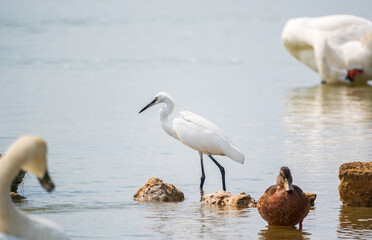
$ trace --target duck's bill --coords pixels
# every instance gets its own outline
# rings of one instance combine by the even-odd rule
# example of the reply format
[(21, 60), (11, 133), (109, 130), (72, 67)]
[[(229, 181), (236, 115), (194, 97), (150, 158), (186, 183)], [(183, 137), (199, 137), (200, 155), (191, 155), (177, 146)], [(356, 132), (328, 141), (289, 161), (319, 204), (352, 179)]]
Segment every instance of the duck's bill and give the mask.
[(144, 107), (139, 113), (139, 114), (144, 111), (148, 108), (154, 105), (156, 101), (156, 99), (154, 99), (154, 100)]
[(288, 179), (285, 179), (284, 183), (284, 187), (287, 192), (293, 191), (294, 189), (291, 183), (289, 183)]
[(38, 178), (39, 181), (42, 186), (45, 190), (49, 192), (53, 191), (54, 187), (55, 187), (52, 181), (49, 176), (48, 172), (46, 171), (43, 178)]

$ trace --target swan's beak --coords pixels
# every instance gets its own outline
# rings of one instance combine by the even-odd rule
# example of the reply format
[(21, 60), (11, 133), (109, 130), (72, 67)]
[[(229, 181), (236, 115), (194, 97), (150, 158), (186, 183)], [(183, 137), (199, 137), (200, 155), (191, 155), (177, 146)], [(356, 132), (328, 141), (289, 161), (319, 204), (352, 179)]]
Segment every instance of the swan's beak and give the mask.
[(352, 69), (348, 71), (348, 73), (346, 77), (346, 80), (349, 80), (350, 82), (354, 82), (356, 76), (363, 73), (363, 69), (361, 69), (355, 68), (357, 69)]
[(287, 192), (290, 192), (294, 190), (294, 189), (291, 183), (290, 184), (287, 178), (285, 178), (284, 183), (284, 187)]
[(144, 111), (148, 108), (152, 106), (156, 103), (157, 99), (154, 99), (154, 100), (144, 107), (139, 113), (139, 114)]
[(49, 176), (48, 172), (46, 171), (43, 178), (42, 179), (38, 178), (39, 181), (42, 186), (45, 190), (49, 192), (53, 191), (54, 187), (55, 187), (52, 181)]

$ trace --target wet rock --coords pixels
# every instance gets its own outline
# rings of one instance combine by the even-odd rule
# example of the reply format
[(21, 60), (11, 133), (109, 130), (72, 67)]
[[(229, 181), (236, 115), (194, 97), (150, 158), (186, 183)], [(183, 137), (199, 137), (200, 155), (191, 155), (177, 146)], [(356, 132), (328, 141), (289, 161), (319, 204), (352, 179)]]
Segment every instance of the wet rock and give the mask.
[(21, 184), (26, 173), (27, 172), (25, 172), (21, 170), (16, 177), (12, 183), (11, 188), (11, 192), (16, 192), (16, 194), (18, 190), (18, 186)]
[(317, 195), (317, 194), (310, 193), (308, 192), (304, 192), (304, 194), (308, 197), (310, 201), (310, 205), (313, 206), (314, 206), (314, 203), (316, 199)]
[(341, 165), (339, 169), (339, 174), (340, 184), (338, 188), (340, 196), (341, 201), (348, 206), (365, 207), (372, 207), (372, 162), (349, 162)]
[[(22, 182), (26, 172), (25, 172), (21, 170), (16, 177), (12, 183), (11, 188), (11, 194), (13, 201), (18, 202), (25, 198), (25, 197), (22, 196), (18, 194), (17, 189), (18, 191), (18, 187)], [(0, 159), (1, 161), (2, 154), (0, 154)]]
[(22, 201), (24, 198), (25, 200), (25, 197), (21, 195), (20, 195), (16, 192), (10, 192), (11, 197), (13, 201), (13, 202), (18, 203)]
[(139, 189), (136, 192), (133, 199), (142, 202), (176, 202), (183, 201), (184, 199), (184, 194), (173, 185), (168, 183), (164, 183), (161, 179), (154, 177), (152, 177)]
[(234, 194), (220, 190), (215, 193), (207, 195), (202, 196), (202, 203), (207, 204), (219, 206), (223, 206), (244, 207), (256, 207), (257, 203), (250, 195), (243, 192), (239, 194)]

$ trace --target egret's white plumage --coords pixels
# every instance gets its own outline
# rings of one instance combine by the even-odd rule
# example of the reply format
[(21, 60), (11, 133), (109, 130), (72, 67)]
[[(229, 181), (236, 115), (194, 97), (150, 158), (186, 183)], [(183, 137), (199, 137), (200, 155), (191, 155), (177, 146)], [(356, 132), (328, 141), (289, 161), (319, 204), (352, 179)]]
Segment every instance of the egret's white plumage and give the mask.
[(233, 160), (242, 164), (244, 163), (244, 155), (229, 139), (216, 125), (198, 115), (188, 111), (182, 111), (179, 116), (173, 120), (173, 125), (177, 135), (180, 141), (184, 144), (202, 153), (214, 155), (220, 155), (227, 156)]
[[(170, 95), (164, 92), (161, 92), (156, 95), (154, 100), (140, 111), (140, 113), (151, 106), (161, 103), (167, 104), (159, 110), (159, 117), (162, 127), (169, 135), (182, 142), (182, 143), (199, 152), (201, 156), (201, 162), (202, 160), (202, 154), (206, 154), (211, 157), (213, 161), (215, 161), (210, 155), (219, 155), (226, 156), (237, 162), (244, 164), (244, 155), (215, 124), (198, 115), (188, 111), (184, 111), (180, 112), (179, 116), (170, 121), (167, 117), (174, 111), (174, 102)], [(215, 162), (222, 172), (222, 166)], [(202, 172), (203, 170), (203, 162), (202, 164)]]
[(43, 187), (49, 191), (53, 190), (54, 186), (49, 177), (46, 165), (46, 154), (47, 148), (44, 140), (37, 136), (22, 136), (10, 146), (5, 154), (0, 161), (0, 234), (0, 239), (5, 239), (10, 240), (18, 238), (32, 240), (65, 240), (69, 239), (66, 235), (54, 222), (35, 216), (28, 215), (18, 210), (12, 201), (9, 192), (11, 183), (20, 169), (36, 175), (39, 179)]
[(362, 82), (366, 82), (372, 79), (372, 22), (366, 19), (360, 17), (349, 15), (333, 15), (316, 18), (305, 17), (292, 19), (287, 22), (282, 33), (282, 41), (287, 50), (297, 59), (315, 71), (320, 73), (322, 80), (329, 83), (351, 81)]

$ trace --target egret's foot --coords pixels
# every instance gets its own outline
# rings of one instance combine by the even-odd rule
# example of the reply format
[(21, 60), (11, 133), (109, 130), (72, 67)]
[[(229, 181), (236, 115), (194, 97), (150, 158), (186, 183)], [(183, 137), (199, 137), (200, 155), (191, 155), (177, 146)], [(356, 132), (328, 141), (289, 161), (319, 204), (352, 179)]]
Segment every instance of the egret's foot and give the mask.
[(202, 199), (204, 195), (204, 192), (203, 188), (200, 188), (200, 193), (201, 197), (200, 200), (202, 203)]
[(205, 180), (205, 176), (204, 174), (201, 178), (200, 188), (202, 191), (203, 187)]

